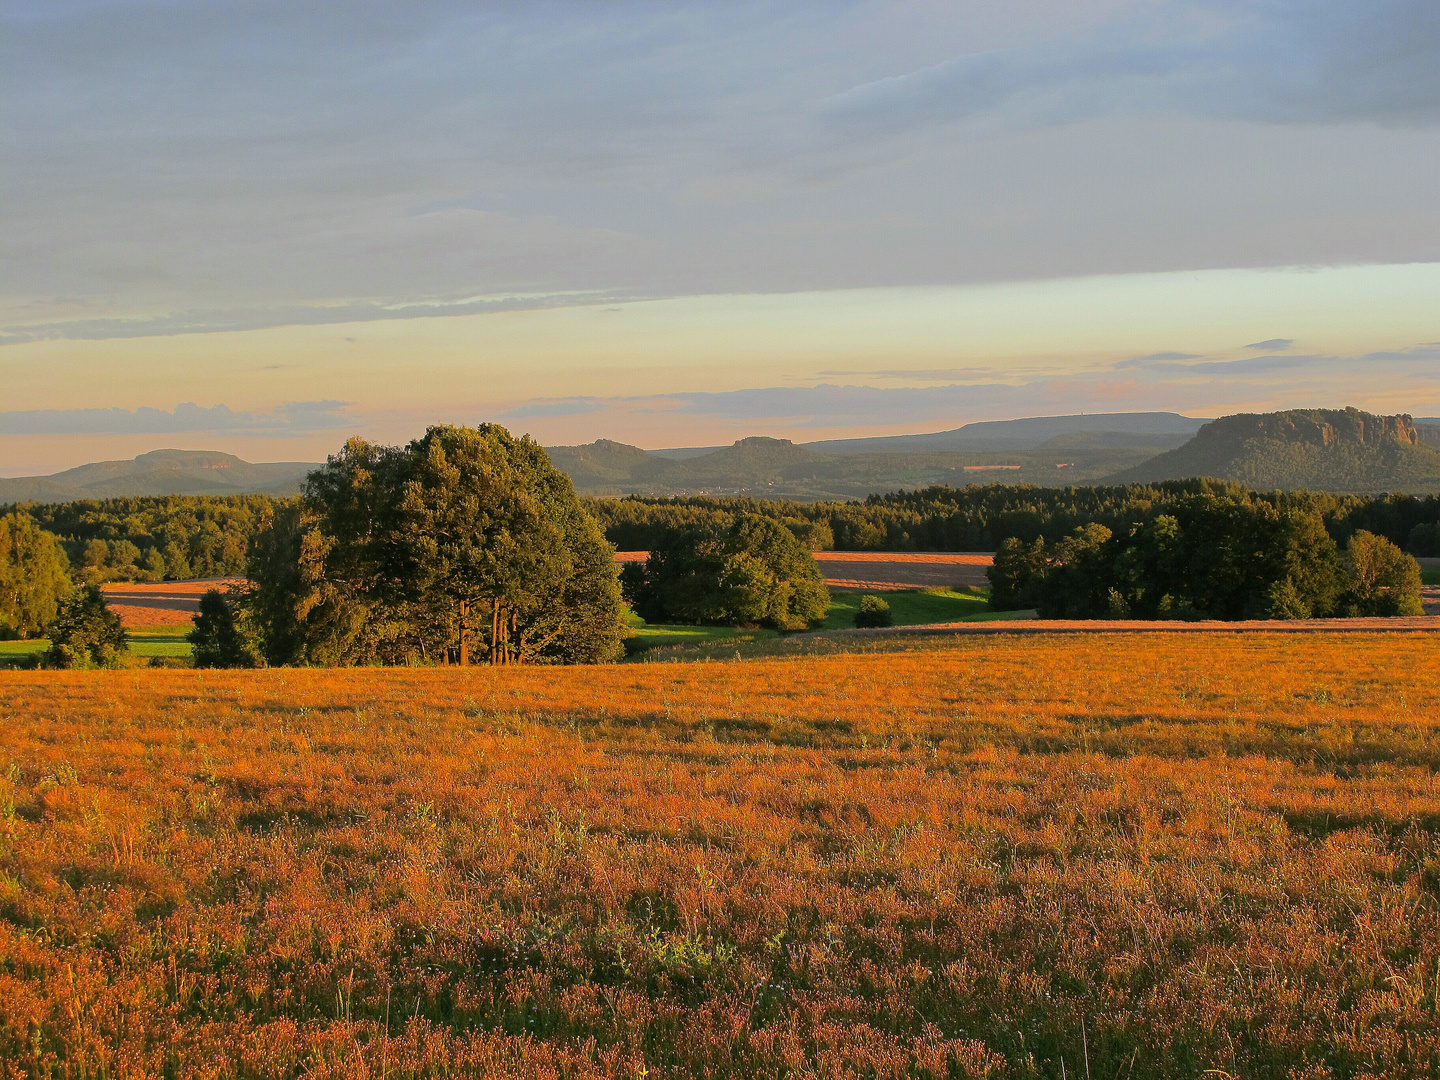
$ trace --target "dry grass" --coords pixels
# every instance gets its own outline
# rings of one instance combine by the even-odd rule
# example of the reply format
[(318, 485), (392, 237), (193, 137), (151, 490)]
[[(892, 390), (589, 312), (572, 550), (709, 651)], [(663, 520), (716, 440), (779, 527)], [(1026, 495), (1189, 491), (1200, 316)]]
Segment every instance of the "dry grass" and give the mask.
[(46, 673), (0, 674), (0, 1072), (3, 1076), (781, 1076), (1430, 1077), (1440, 1068), (1440, 713), (1433, 637), (1089, 637), (977, 640), (903, 652), (592, 669)]

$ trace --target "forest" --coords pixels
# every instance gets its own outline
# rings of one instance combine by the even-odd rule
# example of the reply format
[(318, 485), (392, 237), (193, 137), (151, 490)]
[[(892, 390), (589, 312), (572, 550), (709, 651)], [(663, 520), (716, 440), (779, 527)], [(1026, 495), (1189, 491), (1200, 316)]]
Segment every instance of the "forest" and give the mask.
[(113, 581), (159, 581), (244, 575), (248, 545), (276, 500), (265, 495), (132, 497), (39, 504), (19, 504), (0, 511), (23, 512), (60, 539), (70, 564), (82, 580), (91, 584)]

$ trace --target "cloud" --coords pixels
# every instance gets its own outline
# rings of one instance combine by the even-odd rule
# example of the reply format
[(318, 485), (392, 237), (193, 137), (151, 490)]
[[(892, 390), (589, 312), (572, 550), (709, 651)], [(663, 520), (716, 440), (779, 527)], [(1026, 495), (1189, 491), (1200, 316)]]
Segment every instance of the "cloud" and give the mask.
[(1090, 116), (1161, 111), (1278, 124), (1373, 122), (1390, 125), (1432, 125), (1440, 120), (1440, 7), (1431, 0), (1328, 0), (1323, 5), (1301, 0), (1204, 0), (1192, 3), (1171, 3), (1140, 10), (1130, 7), (1088, 34), (962, 55), (941, 63), (853, 87), (829, 100), (821, 112), (830, 119), (888, 131), (948, 123), (1006, 109), (1049, 124)]
[[(1205, 360), (1190, 362), (1194, 358), (1175, 354), (1157, 354), (1115, 364), (1115, 370), (1138, 370), (1178, 377), (1201, 375), (1237, 376), (1262, 375), (1276, 372), (1327, 369), (1373, 371), (1377, 366), (1394, 364), (1404, 367), (1417, 363), (1429, 364), (1440, 360), (1440, 349), (1432, 345), (1420, 345), (1409, 350), (1377, 352), (1348, 357), (1333, 355), (1266, 355), (1229, 360)], [(1278, 347), (1275, 340), (1245, 347), (1250, 348)], [(1287, 348), (1292, 342), (1278, 338), (1280, 348)]]
[[(511, 408), (506, 417), (558, 417), (583, 414), (597, 417), (584, 430), (625, 441), (638, 413), (648, 428), (668, 419), (671, 430), (706, 420), (800, 434), (809, 429), (934, 430), (975, 420), (1087, 412), (1170, 410), (1215, 415), (1227, 408), (1285, 408), (1316, 404), (1316, 393), (1333, 400), (1370, 400), (1377, 382), (1384, 383), (1387, 396), (1414, 392), (1417, 405), (1434, 394), (1414, 379), (1440, 381), (1440, 346), (1426, 345), (1405, 350), (1354, 355), (1269, 355), (1210, 361), (1187, 354), (1163, 353), (1121, 362), (1109, 370), (1000, 382), (989, 369), (972, 382), (925, 386), (882, 386), (830, 383), (808, 386), (772, 386), (713, 392), (683, 392), (630, 397), (536, 400)], [(584, 405), (573, 413), (555, 408), (573, 402)], [(555, 427), (553, 441), (572, 439)]]
[(1279, 338), (1275, 338), (1246, 345), (1245, 348), (1255, 350), (1283, 351), (1291, 347), (1294, 343), (1294, 339)]
[(1200, 359), (1199, 355), (1180, 352), (1169, 351), (1151, 354), (1134, 358), (1116, 365), (1117, 368), (1122, 368), (1147, 366), (1159, 363)]
[(917, 369), (839, 370), (820, 371), (816, 373), (816, 378), (845, 378), (849, 377), (888, 380), (939, 381), (948, 380), (977, 380), (986, 378), (993, 374), (990, 368), (972, 367), (953, 367), (949, 368)]
[(128, 319), (81, 319), (47, 323), (0, 326), (0, 346), (47, 340), (98, 340), (203, 333), (218, 333), (301, 325), (317, 325), (562, 308), (597, 302), (593, 293), (532, 296), (422, 300), (399, 303), (354, 302), (345, 304), (189, 311), (162, 316)]
[(235, 412), (223, 404), (203, 408), (191, 403), (180, 404), (172, 411), (146, 407), (130, 410), (118, 408), (100, 409), (29, 410), (0, 411), (0, 435), (107, 434), (162, 434), (201, 433), (268, 436), (303, 434), (345, 428), (353, 423), (344, 413), (347, 402), (324, 400), (284, 404), (270, 413)]
[(540, 399), (498, 414), (500, 419), (527, 419), (545, 417), (561, 417), (583, 415), (601, 410), (605, 406), (595, 398), (576, 397), (559, 399)]
[(919, 388), (879, 388), (870, 386), (823, 384), (812, 387), (771, 387), (719, 392), (669, 394), (634, 400), (692, 415), (737, 420), (773, 420), (793, 429), (872, 426), (877, 427), (906, 423), (924, 425), (985, 416), (1031, 414), (1036, 410), (1057, 408), (1072, 411), (1090, 403), (1115, 402), (1124, 398), (1125, 387), (1111, 382), (1093, 381), (1087, 384), (1055, 379), (1016, 385), (999, 383), (961, 384)]
[(0, 158), (5, 161), (5, 227), (0, 232), (0, 341), (118, 337), (452, 314), (549, 303), (533, 296), (667, 296), (946, 284), (1234, 266), (1400, 263), (1430, 258), (1440, 214), (1427, 181), (1436, 174), (1440, 7), (1431, 0), (1062, 0), (895, 5), (879, 0), (468, 4), (447, 0), (381, 0), (336, 11), (334, 4), (187, 4), (169, 0), (17, 0), (0, 6)]

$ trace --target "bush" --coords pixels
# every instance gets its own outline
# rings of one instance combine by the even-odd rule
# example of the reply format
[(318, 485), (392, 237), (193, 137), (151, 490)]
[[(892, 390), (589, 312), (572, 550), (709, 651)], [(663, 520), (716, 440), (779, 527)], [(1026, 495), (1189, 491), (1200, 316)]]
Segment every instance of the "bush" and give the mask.
[(79, 589), (61, 603), (59, 612), (47, 631), (52, 643), (45, 655), (46, 666), (62, 668), (119, 667), (129, 654), (128, 639), (118, 616), (109, 609), (104, 597), (97, 586), (91, 585)]
[(855, 617), (854, 624), (857, 628), (888, 627), (893, 625), (893, 616), (889, 603), (876, 595), (866, 594), (861, 597), (859, 608)]

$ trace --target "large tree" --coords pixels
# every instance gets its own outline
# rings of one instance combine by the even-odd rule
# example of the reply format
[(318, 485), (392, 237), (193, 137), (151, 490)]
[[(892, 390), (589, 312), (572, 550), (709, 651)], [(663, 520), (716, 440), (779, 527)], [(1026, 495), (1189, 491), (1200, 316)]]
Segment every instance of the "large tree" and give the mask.
[(476, 428), (434, 427), (404, 448), (378, 447), (355, 439), (310, 477), (300, 504), (280, 508), (253, 547), (247, 610), (271, 663), (339, 664), (425, 662), (600, 662), (620, 655), (623, 626), (612, 550), (580, 504), (571, 485), (530, 437), (517, 439), (497, 424)]
[(0, 517), (0, 637), (36, 637), (56, 616), (60, 604), (72, 590), (66, 555), (58, 539), (41, 528), (29, 514), (17, 512)]
[(743, 513), (726, 528), (703, 523), (671, 530), (651, 549), (645, 564), (629, 564), (622, 579), (627, 599), (641, 616), (652, 622), (764, 625), (784, 630), (796, 630), (819, 624), (824, 619), (830, 598), (814, 558), (788, 529), (774, 520)]
[(1345, 566), (1348, 573), (1348, 586), (1341, 602), (1346, 613), (1361, 616), (1410, 616), (1423, 614), (1421, 599), (1421, 573), (1417, 561), (1388, 540), (1364, 530), (1359, 530), (1350, 538), (1345, 551)]

